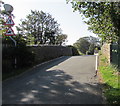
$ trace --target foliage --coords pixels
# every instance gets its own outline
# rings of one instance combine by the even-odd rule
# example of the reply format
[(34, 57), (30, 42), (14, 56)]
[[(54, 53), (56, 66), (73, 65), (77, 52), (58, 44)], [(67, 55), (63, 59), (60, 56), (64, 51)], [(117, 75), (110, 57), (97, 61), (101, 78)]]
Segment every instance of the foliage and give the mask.
[(109, 41), (109, 42), (113, 41), (117, 41), (118, 37), (120, 38), (120, 29), (119, 31), (120, 27), (120, 2), (99, 2), (101, 1), (93, 2), (80, 2), (80, 0), (68, 0), (66, 1), (69, 2), (71, 1), (72, 5), (72, 6), (74, 9), (74, 11), (79, 11), (79, 13), (83, 15), (83, 18), (88, 18), (84, 21), (89, 25), (89, 30), (94, 31), (92, 32), (98, 35), (98, 36), (102, 38), (103, 41)]
[(0, 30), (1, 32), (0, 33), (3, 37), (6, 31), (7, 26), (4, 25), (5, 21), (5, 20), (7, 16), (6, 14), (8, 14), (3, 10), (1, 10), (0, 13)]
[(75, 46), (69, 45), (68, 48), (69, 46), (72, 50), (72, 56), (75, 56), (80, 55), (77, 49), (78, 48), (73, 47)]
[[(26, 18), (21, 20), (21, 24), (18, 24), (20, 25), (16, 27), (18, 31), (18, 35), (19, 34), (23, 35), (25, 40), (27, 41), (28, 45), (33, 44), (53, 44), (58, 43), (56, 44), (62, 44), (65, 40), (68, 37), (65, 35), (61, 35), (61, 29), (58, 27), (60, 26), (54, 18), (48, 13), (46, 13), (42, 11), (31, 11), (31, 15), (30, 13)], [(56, 41), (57, 39), (57, 42)]]
[(72, 45), (74, 46), (80, 51), (84, 54), (86, 54), (87, 50), (88, 51), (90, 44), (86, 39), (82, 38), (78, 39), (80, 40), (76, 40), (78, 41)]
[(62, 34), (57, 36), (56, 35), (55, 44), (58, 45), (62, 45), (65, 41), (66, 43), (67, 35), (66, 34)]
[(103, 84), (104, 82), (103, 86), (104, 94), (106, 97), (109, 104), (119, 104), (120, 102), (120, 88), (119, 83), (120, 75), (119, 75), (117, 70), (116, 67), (115, 67), (111, 65), (107, 64), (107, 62), (106, 58), (101, 55), (100, 58), (100, 64), (99, 69), (103, 79)]
[(94, 44), (90, 44), (88, 51), (86, 51), (86, 54), (89, 55), (93, 55), (94, 54), (95, 46)]
[(83, 37), (78, 40), (77, 41), (77, 42), (73, 44), (81, 53), (86, 54), (86, 53), (89, 54), (94, 54), (94, 49), (99, 46), (99, 39), (95, 37), (90, 36), (88, 37)]
[(83, 38), (87, 39), (86, 40), (92, 44), (96, 45), (94, 46), (99, 46), (100, 45), (100, 41), (99, 37), (87, 36)]

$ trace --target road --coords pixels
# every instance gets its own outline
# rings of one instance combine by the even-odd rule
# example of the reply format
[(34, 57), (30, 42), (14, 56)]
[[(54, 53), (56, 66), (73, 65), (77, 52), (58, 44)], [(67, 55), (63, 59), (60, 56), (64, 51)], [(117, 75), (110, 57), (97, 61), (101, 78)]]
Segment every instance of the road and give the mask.
[(2, 100), (3, 104), (102, 104), (103, 102), (102, 92), (100, 86), (99, 82), (97, 77), (94, 77), (95, 73), (95, 56), (67, 56), (60, 58), (50, 62), (37, 67), (36, 67), (30, 71), (23, 74), (18, 77), (3, 82), (2, 93), (3, 98)]

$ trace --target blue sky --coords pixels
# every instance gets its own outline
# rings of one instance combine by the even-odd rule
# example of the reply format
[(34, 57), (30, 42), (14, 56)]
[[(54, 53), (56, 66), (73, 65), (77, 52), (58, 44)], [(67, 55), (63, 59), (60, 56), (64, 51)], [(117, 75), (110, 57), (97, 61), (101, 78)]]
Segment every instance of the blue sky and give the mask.
[[(63, 33), (68, 35), (68, 39), (67, 37), (68, 42), (66, 44), (68, 45), (72, 44), (81, 37), (86, 36), (90, 36), (90, 35), (94, 36), (96, 35), (86, 29), (89, 27), (84, 23), (79, 13), (77, 12), (73, 12), (73, 10), (71, 4), (66, 4), (66, 0), (2, 0), (7, 4), (9, 4), (13, 6), (14, 8), (13, 13), (15, 16), (14, 20), (16, 26), (17, 25), (20, 23), (20, 19), (24, 19), (30, 12), (32, 10), (37, 10), (41, 11), (41, 10), (47, 13), (49, 13), (57, 20), (60, 25), (60, 27), (63, 31)], [(14, 29), (15, 31), (15, 28)]]

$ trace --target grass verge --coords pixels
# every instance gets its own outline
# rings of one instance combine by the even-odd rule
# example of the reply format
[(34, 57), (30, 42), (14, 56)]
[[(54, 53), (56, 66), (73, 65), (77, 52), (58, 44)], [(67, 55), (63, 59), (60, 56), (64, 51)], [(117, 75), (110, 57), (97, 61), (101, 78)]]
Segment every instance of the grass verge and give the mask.
[(105, 57), (101, 55), (99, 60), (100, 60), (99, 64), (100, 63), (99, 67), (100, 73), (102, 77), (103, 81), (102, 79), (103, 91), (105, 96), (107, 100), (107, 103), (110, 104), (120, 104), (120, 86), (119, 82), (120, 80), (120, 76), (118, 71), (116, 67), (112, 65), (109, 65), (106, 58)]

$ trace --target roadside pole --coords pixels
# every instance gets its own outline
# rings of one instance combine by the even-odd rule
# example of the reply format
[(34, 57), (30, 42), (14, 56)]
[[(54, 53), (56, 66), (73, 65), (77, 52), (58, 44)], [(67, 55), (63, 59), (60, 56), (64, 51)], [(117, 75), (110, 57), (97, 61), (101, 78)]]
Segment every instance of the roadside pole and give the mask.
[[(12, 14), (11, 14), (13, 10), (13, 7), (9, 4), (4, 4), (5, 11), (8, 13), (8, 16), (4, 25), (8, 26), (7, 27), (7, 30), (5, 34), (5, 36), (9, 36), (10, 39), (14, 42), (15, 46), (16, 49), (17, 43), (14, 38), (11, 37), (16, 35), (14, 33), (14, 32), (12, 28), (14, 25), (14, 21), (12, 19)], [(16, 56), (15, 58), (15, 67), (16, 69), (17, 61)]]
[(95, 67), (95, 76), (97, 76), (98, 68), (98, 53), (95, 53), (96, 58)]

